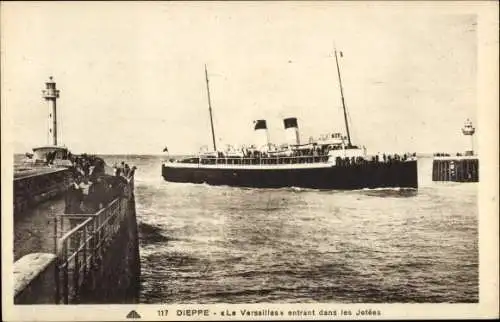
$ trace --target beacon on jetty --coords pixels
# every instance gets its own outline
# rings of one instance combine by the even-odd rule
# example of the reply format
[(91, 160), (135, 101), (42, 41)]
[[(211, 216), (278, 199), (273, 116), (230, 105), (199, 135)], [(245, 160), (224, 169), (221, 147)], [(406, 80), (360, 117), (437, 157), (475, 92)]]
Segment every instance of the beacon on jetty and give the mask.
[(398, 188), (418, 188), (417, 169), (417, 160), (415, 155), (389, 156), (382, 158), (375, 156), (367, 156), (365, 149), (352, 144), (347, 115), (337, 54), (335, 49), (335, 57), (345, 125), (346, 135), (336, 132), (326, 134), (317, 139), (312, 139), (307, 143), (301, 143), (297, 117), (291, 116), (283, 119), (286, 142), (280, 145), (271, 143), (267, 129), (267, 121), (262, 119), (254, 121), (255, 144), (237, 149), (217, 150), (215, 138), (207, 70), (205, 66), (208, 103), (213, 144), (213, 151), (200, 153), (195, 157), (165, 161), (162, 165), (162, 175), (166, 181), (263, 188), (298, 187), (304, 188), (327, 189)]
[(59, 99), (60, 91), (56, 86), (52, 76), (45, 83), (45, 88), (42, 92), (42, 95), (47, 104), (47, 144), (33, 148), (33, 154), (26, 154), (27, 158), (23, 160), (25, 165), (47, 165), (69, 167), (71, 166), (68, 156), (69, 152), (68, 148), (59, 144), (58, 139), (57, 99)]
[(67, 180), (74, 176), (76, 161), (83, 158), (91, 163), (94, 173), (98, 173), (103, 166), (105, 170), (106, 167), (103, 159), (94, 156), (86, 155), (76, 155), (71, 153), (67, 147), (61, 144), (58, 134), (57, 100), (59, 99), (60, 93), (52, 76), (45, 83), (45, 88), (42, 92), (42, 96), (47, 104), (47, 123), (46, 144), (32, 148), (32, 152), (26, 153), (24, 159), (14, 167), (13, 185), (14, 193), (14, 216), (21, 214), (24, 210), (63, 193), (66, 189)]
[(15, 216), (20, 214), (26, 209), (51, 198), (61, 193), (65, 190), (65, 185), (66, 181), (71, 175), (68, 169), (71, 165), (69, 158), (70, 151), (64, 146), (58, 145), (57, 101), (60, 93), (52, 76), (48, 80), (45, 83), (45, 88), (42, 92), (42, 96), (47, 103), (47, 121), (46, 144), (33, 148), (31, 153), (26, 153), (25, 157), (20, 165), (15, 166), (13, 180), (14, 198), (13, 203)]

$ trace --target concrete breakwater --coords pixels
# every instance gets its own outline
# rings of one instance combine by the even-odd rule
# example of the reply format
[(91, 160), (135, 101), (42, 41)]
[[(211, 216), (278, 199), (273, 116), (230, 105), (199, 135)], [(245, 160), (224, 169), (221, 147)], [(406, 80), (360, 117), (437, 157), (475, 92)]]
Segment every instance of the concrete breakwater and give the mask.
[(13, 185), (14, 197), (14, 215), (16, 216), (23, 212), (27, 208), (33, 207), (42, 202), (57, 196), (64, 192), (68, 178), (71, 176), (70, 170), (65, 168), (48, 168), (41, 167), (36, 168), (17, 170), (14, 175)]
[(53, 222), (54, 238), (54, 252), (28, 254), (14, 263), (14, 277), (15, 281), (14, 304), (73, 304), (136, 303), (138, 299), (140, 271), (140, 264), (134, 190), (134, 180), (132, 176), (128, 181), (122, 194), (113, 200), (105, 207), (93, 214), (58, 214)]

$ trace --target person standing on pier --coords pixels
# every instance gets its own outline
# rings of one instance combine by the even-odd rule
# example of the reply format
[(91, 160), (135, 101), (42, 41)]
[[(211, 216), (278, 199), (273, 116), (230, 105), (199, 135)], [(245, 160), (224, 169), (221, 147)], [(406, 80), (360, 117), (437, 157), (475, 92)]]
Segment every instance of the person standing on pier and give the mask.
[(107, 193), (105, 184), (100, 176), (96, 176), (94, 183), (90, 185), (89, 189), (88, 200), (87, 204), (88, 206), (86, 210), (91, 213), (94, 213), (106, 206), (107, 202)]
[(79, 177), (75, 178), (71, 177), (69, 183), (66, 193), (65, 198), (65, 209), (64, 214), (77, 214), (82, 212), (80, 207), (83, 197), (82, 191), (79, 185)]
[(125, 164), (123, 168), (123, 176), (127, 178), (129, 176), (130, 168), (128, 164)]
[(87, 176), (84, 176), (82, 181), (79, 186), (81, 188), (83, 196), (82, 205), (82, 209), (83, 213), (93, 213), (92, 210), (91, 201), (89, 197), (89, 193), (92, 183), (90, 182), (89, 181)]
[(136, 166), (132, 166), (132, 167), (129, 172), (128, 175), (128, 179), (130, 179), (134, 177), (135, 171), (137, 168)]
[[(69, 216), (69, 230), (70, 230), (77, 226), (81, 222), (80, 219), (70, 216), (73, 214), (81, 214), (82, 212), (81, 206), (83, 199), (83, 195), (82, 190), (80, 187), (80, 176), (70, 177), (69, 185), (66, 191), (65, 200), (65, 209), (64, 214)], [(77, 248), (80, 242), (78, 235), (75, 237), (70, 239), (70, 249), (74, 249)], [(64, 223), (64, 216), (61, 220), (63, 220), (62, 223)]]

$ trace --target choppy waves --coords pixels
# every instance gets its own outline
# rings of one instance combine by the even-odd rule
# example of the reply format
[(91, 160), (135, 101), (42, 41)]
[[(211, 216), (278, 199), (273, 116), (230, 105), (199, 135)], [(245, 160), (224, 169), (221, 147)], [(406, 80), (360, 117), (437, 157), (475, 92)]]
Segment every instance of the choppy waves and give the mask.
[(144, 157), (135, 156), (125, 160), (138, 167), (136, 187), (141, 253), (142, 282), (141, 303), (286, 303), (309, 302), (368, 303), (478, 302), (477, 184), (439, 184), (430, 181), (430, 160), (419, 163), (419, 189), (366, 189), (354, 191), (325, 191), (297, 188), (263, 189), (216, 187), (206, 185), (166, 183), (161, 179), (161, 158), (152, 156)]

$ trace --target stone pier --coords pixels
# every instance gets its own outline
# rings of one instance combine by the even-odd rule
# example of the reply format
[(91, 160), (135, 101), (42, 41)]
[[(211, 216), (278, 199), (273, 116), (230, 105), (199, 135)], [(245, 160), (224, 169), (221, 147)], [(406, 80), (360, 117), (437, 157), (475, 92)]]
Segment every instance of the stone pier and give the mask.
[(14, 263), (14, 304), (112, 304), (137, 303), (139, 294), (140, 263), (133, 177), (125, 188), (125, 193), (94, 214), (57, 215), (53, 223), (54, 253), (32, 253), (24, 256)]

